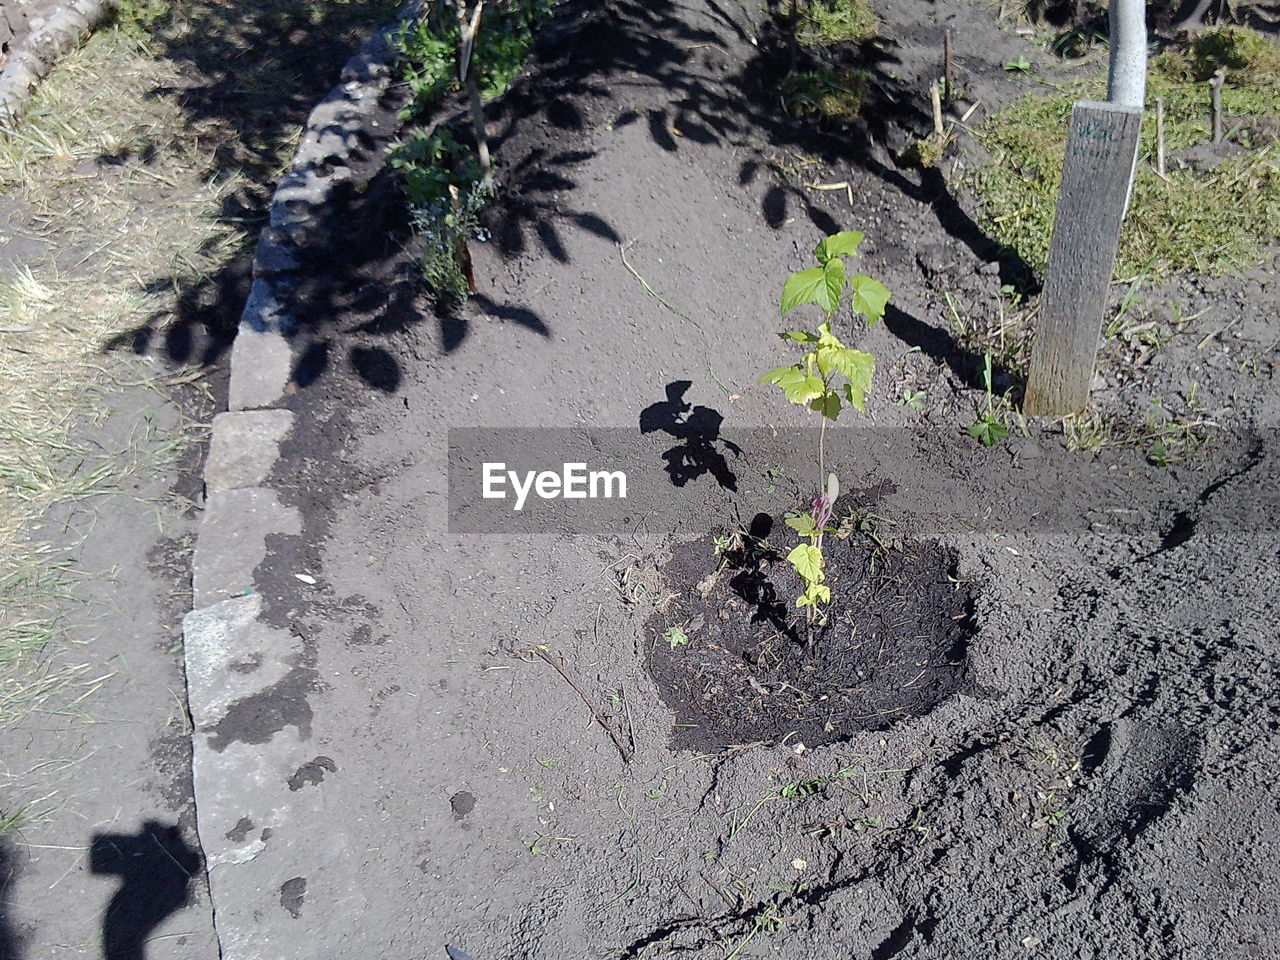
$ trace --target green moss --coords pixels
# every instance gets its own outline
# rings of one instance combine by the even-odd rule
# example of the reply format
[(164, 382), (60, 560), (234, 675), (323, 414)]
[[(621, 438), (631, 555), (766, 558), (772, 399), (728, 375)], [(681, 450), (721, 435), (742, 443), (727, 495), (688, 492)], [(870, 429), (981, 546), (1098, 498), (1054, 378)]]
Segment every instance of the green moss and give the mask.
[(867, 92), (868, 78), (864, 71), (854, 68), (833, 68), (824, 66), (814, 70), (797, 72), (789, 75), (783, 83), (784, 93), (789, 109), (794, 113), (812, 115), (833, 123), (851, 123), (857, 119), (864, 105)]
[(908, 165), (926, 169), (937, 167), (945, 157), (946, 149), (954, 139), (951, 134), (934, 132), (925, 137), (913, 140), (901, 153), (900, 161)]
[(877, 36), (880, 20), (865, 0), (810, 0), (799, 7), (796, 28), (796, 37), (801, 44), (810, 47), (831, 47), (842, 44), (863, 42)]
[[(1257, 72), (1280, 60), (1280, 45), (1252, 32), (1234, 29), (1213, 32), (1233, 35), (1230, 40), (1164, 53), (1152, 61), (1147, 99), (1159, 96), (1164, 99), (1166, 153), (1211, 141), (1208, 91), (1200, 78), (1206, 65), (1223, 63), (1228, 55), (1243, 66), (1228, 70), (1223, 99), (1226, 127), (1246, 149), (1207, 172), (1171, 168), (1163, 181), (1154, 170), (1156, 132), (1154, 110), (1145, 117), (1137, 174), (1117, 260), (1117, 275), (1129, 276), (1149, 268), (1158, 276), (1181, 270), (1221, 274), (1257, 259), (1262, 246), (1280, 240), (1280, 160), (1274, 147), (1254, 142), (1250, 131), (1258, 118), (1280, 118), (1280, 80)], [(987, 228), (998, 241), (1014, 249), (1037, 270), (1046, 264), (1071, 107), (1074, 99), (1100, 99), (1106, 83), (1099, 77), (1055, 95), (1025, 97), (991, 118), (978, 130), (978, 138), (993, 155), (994, 164), (975, 175), (974, 187), (983, 205)]]

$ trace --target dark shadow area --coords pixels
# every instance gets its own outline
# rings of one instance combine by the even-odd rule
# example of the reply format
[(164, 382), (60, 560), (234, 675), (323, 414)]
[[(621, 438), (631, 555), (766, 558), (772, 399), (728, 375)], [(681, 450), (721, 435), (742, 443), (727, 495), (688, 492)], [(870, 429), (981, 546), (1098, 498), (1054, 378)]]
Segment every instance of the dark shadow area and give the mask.
[[(960, 382), (973, 389), (983, 390), (984, 355), (965, 347), (947, 330), (928, 324), (905, 312), (891, 302), (887, 305), (883, 321), (888, 331), (908, 346), (919, 348), (921, 352), (936, 362), (947, 364)], [(1013, 384), (1017, 377), (1007, 366), (993, 361), (992, 379), (998, 393), (1001, 385)]]
[(775, 562), (778, 558), (775, 552), (763, 547), (774, 524), (772, 518), (765, 514), (758, 514), (753, 521), (751, 534), (743, 540), (741, 547), (724, 557), (729, 568), (736, 571), (729, 581), (729, 588), (751, 608), (751, 623), (768, 624), (776, 631), (799, 643), (793, 626), (788, 623), (789, 598), (780, 597), (768, 574), (765, 561)]
[[(267, 0), (249, 5), (178, 4), (156, 28), (152, 43), (158, 57), (170, 60), (180, 71), (184, 82), (150, 91), (153, 97), (173, 100), (181, 107), (187, 129), (203, 143), (216, 144), (200, 177), (217, 180), (235, 179), (238, 185), (224, 199), (218, 214), (223, 222), (236, 224), (239, 243), (230, 245), (236, 251), (211, 269), (192, 269), (144, 280), (144, 291), (177, 290), (177, 309), (150, 316), (143, 324), (114, 338), (104, 348), (157, 355), (174, 363), (212, 366), (224, 363), (251, 288), (253, 245), (266, 222), (267, 207), (283, 167), (295, 151), (297, 130), (313, 108), (338, 81), (345, 61), (373, 30), (391, 20), (401, 5), (395, 0), (355, 0), (339, 4), (317, 4), (302, 0)], [(376, 224), (357, 220), (343, 225), (343, 269), (355, 275), (386, 260), (392, 251), (380, 231), (386, 217), (378, 217)], [(358, 375), (371, 374), (370, 386), (382, 391), (395, 379), (386, 363), (370, 363), (366, 344), (357, 344), (347, 354)], [(327, 324), (339, 305), (323, 298), (300, 309), (315, 329)], [(132, 158), (104, 154), (98, 163), (150, 162), (158, 152), (182, 148), (161, 141)], [(382, 144), (366, 141), (354, 144), (356, 164), (378, 164)], [(313, 377), (322, 366), (312, 354), (304, 365)], [(348, 140), (355, 135), (334, 129)]]
[(24, 943), (10, 915), (13, 889), (19, 874), (17, 859), (11, 844), (7, 839), (0, 837), (0, 960), (21, 960), (24, 956)]
[(639, 425), (642, 434), (663, 432), (679, 441), (661, 455), (673, 486), (681, 487), (705, 475), (711, 475), (722, 488), (737, 491), (737, 478), (731, 469), (724, 453), (739, 457), (743, 451), (735, 444), (719, 435), (723, 417), (714, 409), (685, 401), (684, 396), (692, 385), (691, 381), (675, 381), (666, 386), (666, 399), (646, 407), (640, 414)]
[[(839, 62), (867, 73), (867, 104), (856, 124), (835, 129), (788, 116), (778, 97), (786, 72), (807, 63), (791, 42), (785, 3), (772, 0), (764, 15), (737, 0), (710, 2), (703, 26), (673, 0), (570, 1), (560, 5), (538, 39), (528, 70), (504, 97), (485, 106), (491, 146), (499, 160), (499, 196), (480, 217), (504, 258), (533, 253), (567, 264), (572, 258), (571, 233), (582, 232), (615, 244), (624, 240), (605, 216), (574, 203), (578, 167), (597, 156), (590, 138), (638, 123), (662, 150), (681, 151), (703, 143), (731, 146), (752, 156), (739, 173), (744, 186), (766, 171), (774, 182), (763, 190), (761, 217), (777, 229), (794, 213), (806, 217), (820, 234), (853, 226), (842, 196), (813, 193), (779, 169), (775, 157), (794, 151), (872, 177), (929, 208), (943, 229), (985, 262), (998, 262), (1001, 280), (1029, 293), (1034, 278), (1019, 256), (996, 245), (966, 212), (939, 172), (900, 167), (889, 145), (928, 131), (932, 122), (911, 79), (898, 76), (901, 63), (894, 40), (881, 38), (838, 52)], [(204, 177), (244, 179), (219, 212), (241, 232), (241, 252), (212, 270), (150, 278), (147, 290), (178, 289), (177, 313), (154, 316), (107, 347), (161, 355), (176, 363), (223, 364), (252, 284), (251, 243), (259, 235), (281, 164), (292, 155), (294, 130), (337, 81), (345, 59), (373, 29), (393, 18), (398, 4), (382, 0), (315, 6), (304, 0), (269, 0), (250, 8), (185, 7), (160, 29), (156, 44), (190, 82), (153, 93), (177, 101), (202, 142), (218, 143)], [(304, 387), (341, 365), (378, 393), (395, 392), (405, 378), (393, 339), (424, 319), (410, 227), (395, 171), (381, 170), (365, 190), (341, 189), (324, 211), (334, 239), (282, 269), (293, 279), (284, 296), (299, 344), (296, 383)], [(474, 330), (478, 314), (488, 314), (545, 336), (549, 325), (521, 304), (496, 304), (481, 292), (475, 303), (437, 316), (442, 350), (456, 351)], [(471, 136), (461, 102), (452, 98), (409, 126), (447, 125), (464, 144)], [(380, 163), (389, 140), (354, 143), (356, 166), (371, 170)], [(406, 91), (393, 84), (381, 129), (392, 130)]]
[[(317, 5), (306, 0), (267, 0), (249, 8), (185, 5), (157, 29), (157, 52), (177, 65), (189, 84), (152, 91), (181, 105), (189, 127), (205, 142), (218, 143), (204, 178), (237, 177), (243, 184), (224, 200), (220, 217), (239, 226), (240, 252), (209, 272), (151, 277), (143, 286), (148, 292), (177, 289), (177, 311), (159, 313), (107, 344), (106, 349), (156, 354), (176, 364), (224, 364), (245, 306), (255, 285), (253, 254), (282, 168), (294, 156), (297, 129), (338, 82), (344, 63), (373, 31), (392, 21), (402, 5), (396, 0), (365, 0)], [(258, 267), (285, 308), (284, 332), (295, 341), (294, 383), (302, 388), (341, 368), (378, 393), (397, 393), (406, 377), (399, 353), (415, 347), (403, 334), (432, 317), (423, 307), (426, 290), (418, 276), (418, 254), (397, 172), (381, 166), (399, 125), (394, 117), (408, 97), (403, 84), (393, 84), (375, 114), (379, 138), (334, 124), (322, 133), (345, 142), (356, 176), (373, 174), (366, 186), (340, 183), (306, 236), (281, 263), (259, 263)], [(527, 308), (481, 299), (439, 319), (445, 352), (458, 348), (480, 311), (549, 336), (547, 323)], [(597, 215), (556, 205), (554, 222), (544, 200), (530, 200), (537, 232), (550, 253), (567, 261), (559, 221), (614, 239), (617, 234)], [(463, 141), (468, 134), (460, 101), (453, 97), (418, 125), (448, 124)], [(559, 129), (580, 129), (583, 122), (572, 102), (562, 102), (548, 116)], [(593, 156), (589, 151), (560, 149), (553, 162), (571, 165)], [(551, 190), (567, 188), (549, 176), (533, 186)], [(99, 163), (122, 163), (121, 157), (101, 157)]]
[[(804, 190), (759, 151), (766, 142), (772, 154), (794, 148), (833, 167), (865, 172), (931, 209), (942, 229), (969, 249), (983, 263), (998, 263), (1001, 281), (1029, 294), (1036, 291), (1035, 275), (1018, 253), (998, 245), (966, 211), (939, 171), (900, 166), (887, 146), (929, 133), (932, 124), (925, 101), (911, 78), (900, 76), (902, 66), (894, 40), (881, 37), (837, 53), (838, 65), (864, 70), (868, 78), (866, 104), (856, 124), (835, 128), (788, 116), (778, 99), (790, 67), (804, 70), (817, 65), (812, 55), (792, 44), (786, 1), (773, 0), (755, 38), (742, 27), (759, 19), (757, 11), (729, 1), (709, 5), (716, 32), (689, 25), (685, 9), (669, 0), (623, 0), (609, 5), (567, 4), (539, 47), (537, 83), (518, 84), (491, 113), (502, 125), (494, 144), (536, 148), (511, 151), (525, 158), (503, 176), (507, 190), (488, 218), (504, 255), (524, 254), (533, 245), (563, 263), (569, 259), (560, 231), (566, 221), (616, 241), (609, 225), (567, 205), (564, 198), (577, 187), (570, 170), (583, 154), (562, 152), (563, 131), (577, 132), (608, 118), (614, 129), (643, 121), (654, 144), (675, 153), (688, 144), (725, 144), (755, 152), (758, 158), (744, 163), (739, 179), (745, 186), (771, 167), (774, 183), (763, 192), (761, 216), (770, 227), (779, 228), (793, 215), (806, 216), (822, 234), (852, 227), (842, 195), (821, 196)], [(559, 116), (566, 102), (577, 105), (570, 118), (541, 134), (530, 130), (530, 118)], [(739, 69), (724, 44), (750, 42), (757, 52)], [(647, 99), (660, 102), (618, 112), (618, 105)]]
[(442, 350), (447, 354), (456, 351), (471, 334), (477, 320), (482, 321), (488, 319), (512, 323), (545, 338), (550, 338), (551, 328), (539, 314), (522, 305), (498, 303), (483, 293), (476, 293), (471, 298), (470, 305), (460, 309), (438, 308), (436, 314), (439, 325)]
[(192, 876), (202, 867), (199, 853), (187, 845), (176, 825), (167, 826), (155, 820), (147, 820), (137, 834), (99, 834), (94, 837), (90, 850), (90, 868), (93, 874), (120, 876), (121, 885), (109, 903), (103, 918), (102, 929), (104, 960), (146, 960), (146, 941), (164, 920), (187, 903)]

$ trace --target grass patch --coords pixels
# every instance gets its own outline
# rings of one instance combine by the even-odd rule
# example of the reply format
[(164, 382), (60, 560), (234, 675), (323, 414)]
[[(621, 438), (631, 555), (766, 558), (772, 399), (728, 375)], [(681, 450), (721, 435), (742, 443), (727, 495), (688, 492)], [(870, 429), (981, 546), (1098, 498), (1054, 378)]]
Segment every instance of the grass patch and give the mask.
[[(398, 0), (268, 0), (241, 6), (198, 0), (123, 0), (114, 20), (56, 66), (17, 120), (0, 125), (0, 742), (19, 744), (19, 730), (37, 730), (62, 743), (64, 730), (91, 718), (93, 694), (111, 671), (73, 641), (93, 613), (75, 598), (85, 574), (66, 558), (103, 494), (159, 499), (177, 459), (203, 432), (190, 422), (160, 427), (142, 404), (165, 404), (180, 383), (199, 378), (208, 356), (199, 340), (225, 313), (233, 324), (243, 303), (231, 279), (259, 231), (269, 193), (290, 159), (307, 112), (335, 81), (340, 63), (368, 33), (394, 15)], [(0, 759), (0, 832), (29, 824), (59, 809), (59, 790), (48, 775), (75, 759), (38, 757), (19, 770), (19, 750)], [(180, 368), (143, 354), (159, 346)], [(74, 530), (51, 519), (69, 513), (78, 517)], [(56, 550), (40, 539), (46, 532), (64, 544)]]
[[(89, 700), (111, 671), (69, 645), (70, 618), (80, 609), (72, 589), (81, 575), (62, 550), (43, 543), (40, 532), (55, 508), (116, 491), (163, 470), (199, 435), (189, 424), (174, 434), (157, 432), (136, 409), (123, 436), (104, 427), (122, 387), (154, 390), (159, 403), (196, 370), (173, 370), (153, 358), (103, 349), (121, 333), (175, 316), (181, 290), (211, 274), (243, 245), (239, 227), (222, 218), (223, 202), (243, 181), (235, 175), (207, 177), (208, 160), (175, 100), (153, 91), (177, 89), (182, 79), (177, 65), (157, 57), (134, 22), (106, 27), (56, 67), (17, 120), (0, 129), (0, 214), (5, 243), (19, 243), (23, 265), (0, 276), (0, 740), (11, 742), (28, 717), (39, 716), (42, 728), (85, 719)], [(41, 780), (49, 765), (33, 762), (32, 775), (0, 765), (0, 823), (13, 830), (58, 807)]]
[[(1280, 153), (1274, 127), (1280, 115), (1280, 44), (1242, 27), (1205, 32), (1186, 48), (1166, 51), (1151, 61), (1147, 101), (1158, 95), (1165, 101), (1165, 143), (1170, 162), (1166, 180), (1155, 172), (1156, 127), (1153, 110), (1145, 118), (1131, 205), (1121, 238), (1116, 271), (1126, 277), (1148, 270), (1159, 277), (1183, 270), (1220, 275), (1257, 261), (1264, 246), (1280, 239)], [(1054, 94), (1026, 96), (986, 121), (977, 132), (978, 140), (992, 153), (995, 163), (975, 175), (974, 184), (993, 238), (1015, 250), (1037, 270), (1046, 265), (1071, 107), (1074, 99), (1101, 99), (1105, 94), (1105, 80), (1101, 75)], [(1208, 172), (1178, 166), (1178, 152), (1211, 142), (1209, 95), (1203, 78), (1222, 65), (1228, 67), (1223, 95), (1226, 137), (1239, 147)]]
[(832, 67), (823, 65), (812, 70), (798, 71), (790, 74), (783, 80), (783, 94), (789, 110), (794, 114), (813, 117), (829, 123), (848, 124), (857, 120), (865, 103), (868, 89), (868, 78), (865, 71), (850, 67)]
[(780, 84), (780, 93), (787, 110), (792, 116), (809, 119), (819, 125), (849, 126), (858, 119), (867, 101), (869, 77), (866, 71), (847, 64), (844, 52), (837, 49), (875, 39), (879, 30), (879, 19), (865, 0), (804, 0), (786, 19), (791, 55), (789, 71)]
[(815, 48), (829, 48), (843, 44), (864, 42), (878, 36), (880, 22), (878, 17), (865, 0), (810, 0), (797, 7), (797, 21), (794, 28), (797, 41), (806, 47)]

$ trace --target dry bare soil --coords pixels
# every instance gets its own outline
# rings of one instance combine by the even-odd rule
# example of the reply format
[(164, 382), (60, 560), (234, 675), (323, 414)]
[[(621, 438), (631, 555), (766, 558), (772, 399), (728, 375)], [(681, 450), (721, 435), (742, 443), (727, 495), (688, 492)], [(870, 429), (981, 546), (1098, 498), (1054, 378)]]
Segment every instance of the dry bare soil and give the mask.
[[(1036, 294), (1021, 262), (989, 242), (970, 198), (940, 173), (900, 167), (894, 157), (928, 126), (925, 90), (952, 26), (963, 83), (988, 109), (1036, 83), (1000, 65), (1033, 51), (980, 4), (887, 2), (866, 120), (853, 133), (822, 134), (783, 115), (775, 87), (784, 55), (756, 7), (712, 0), (564, 6), (529, 71), (492, 114), (504, 196), (487, 217), (494, 240), (475, 249), (480, 294), (464, 310), (441, 314), (409, 294), (398, 244), (333, 248), (333, 288), (308, 300), (296, 428), (275, 481), (307, 517), (303, 536), (281, 539), (266, 566), (270, 618), (304, 638), (313, 685), (270, 711), (281, 730), (301, 714), (327, 772), (316, 784), (331, 815), (313, 837), (326, 854), (298, 867), (306, 893), (286, 906), (331, 957), (437, 956), (448, 943), (477, 958), (610, 956), (1023, 957), (1268, 957), (1276, 954), (1276, 538), (1268, 491), (1274, 489), (1275, 263), (1218, 281), (1188, 277), (1144, 296), (1137, 310), (1164, 324), (1176, 299), (1189, 322), (1136, 363), (1113, 342), (1105, 353), (1093, 424), (1145, 415), (1225, 426), (1202, 461), (1152, 468), (1149, 445), (1067, 453), (1080, 424), (1039, 423), (986, 450), (963, 432), (985, 404), (972, 330), (1001, 330), (1010, 283)], [(789, 585), (766, 556), (717, 556), (713, 538), (771, 520), (773, 545), (790, 543), (778, 517), (808, 497), (813, 445), (804, 417), (755, 379), (783, 359), (776, 295), (820, 237), (838, 228), (867, 231), (862, 267), (895, 291), (884, 324), (840, 331), (879, 361), (864, 431), (838, 426), (827, 446), (861, 521), (833, 548), (850, 596), (826, 636), (787, 635)], [(449, 527), (447, 431), (456, 427), (609, 428), (672, 440), (639, 479), (680, 505), (589, 532), (469, 533)], [(393, 194), (375, 189), (351, 222), (392, 217)], [(674, 648), (661, 632), (681, 624), (691, 642)], [(553, 467), (562, 438), (546, 433)]]

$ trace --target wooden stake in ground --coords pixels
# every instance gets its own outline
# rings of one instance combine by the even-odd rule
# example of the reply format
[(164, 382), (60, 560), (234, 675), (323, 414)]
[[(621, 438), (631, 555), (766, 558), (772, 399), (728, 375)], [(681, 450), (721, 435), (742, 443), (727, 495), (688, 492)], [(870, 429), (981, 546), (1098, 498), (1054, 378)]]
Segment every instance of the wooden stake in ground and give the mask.
[(473, 132), (477, 142), (477, 156), (484, 175), (486, 188), (491, 177), (491, 162), (481, 96), (475, 72), (470, 69), (475, 39), (478, 33), (481, 16), (486, 0), (479, 0), (469, 15), (466, 0), (458, 0), (456, 9), (460, 33), (459, 62), (459, 80), (463, 83), (468, 95)]
[(1164, 127), (1164, 102), (1162, 97), (1155, 97), (1157, 137), (1156, 152), (1157, 173), (1162, 179), (1166, 179), (1166, 173)]
[(950, 107), (955, 95), (955, 90), (953, 76), (953, 58), (952, 29), (947, 27), (944, 38), (944, 79), (943, 102)]
[(1208, 82), (1211, 90), (1212, 124), (1212, 141), (1215, 145), (1221, 143), (1223, 136), (1222, 89), (1225, 79), (1225, 68), (1219, 68)]
[(1067, 415), (1084, 410), (1093, 376), (1101, 324), (1138, 147), (1142, 115), (1141, 106), (1081, 101), (1074, 105), (1044, 287), (1040, 320), (1029, 366), (1024, 408), (1027, 415)]

